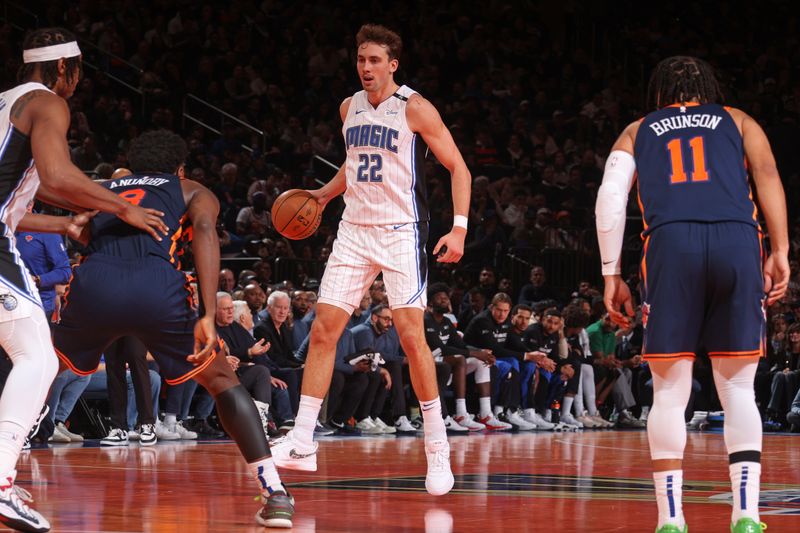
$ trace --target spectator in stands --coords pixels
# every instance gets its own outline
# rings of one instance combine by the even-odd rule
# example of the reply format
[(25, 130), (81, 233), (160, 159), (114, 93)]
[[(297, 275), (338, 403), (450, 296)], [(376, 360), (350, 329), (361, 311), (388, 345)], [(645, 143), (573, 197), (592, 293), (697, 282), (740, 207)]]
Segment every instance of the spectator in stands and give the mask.
[(104, 351), (108, 395), (111, 420), (109, 434), (99, 443), (104, 446), (127, 446), (129, 439), (127, 414), (128, 390), (126, 373), (129, 369), (134, 388), (138, 414), (137, 429), (140, 445), (154, 445), (157, 439), (171, 440), (175, 433), (175, 429), (161, 426), (154, 415), (154, 408), (151, 395), (151, 377), (146, 357), (147, 349), (141, 341), (134, 337), (121, 337)]
[(468, 413), (466, 403), (467, 375), (473, 373), (479, 398), (479, 418), (487, 416), (491, 417), (491, 367), (495, 364), (495, 359), (490, 350), (482, 349), (470, 350), (464, 342), (455, 327), (446, 315), (450, 310), (449, 289), (446, 284), (438, 283), (430, 286), (428, 290), (428, 308), (424, 317), (425, 334), (427, 343), (436, 361), (442, 361), (449, 365), (452, 370), (456, 409), (451, 425), (456, 424), (473, 431), (485, 429), (485, 425), (474, 420), (474, 416)]
[(598, 396), (598, 403), (603, 403), (610, 389), (618, 415), (617, 423), (622, 427), (640, 428), (645, 427), (644, 423), (636, 418), (630, 413), (629, 409), (635, 406), (636, 402), (632, 392), (632, 378), (631, 367), (641, 365), (641, 355), (624, 362), (620, 361), (616, 356), (617, 336), (615, 332), (616, 327), (606, 312), (600, 320), (590, 325), (587, 330), (590, 342), (591, 351), (594, 357), (595, 374), (600, 392)]
[(793, 399), (800, 385), (800, 323), (794, 323), (786, 329), (787, 342), (784, 349), (779, 352), (781, 357), (775, 359), (775, 363), (770, 370), (772, 374), (771, 393), (767, 410), (767, 414), (770, 420), (781, 425), (786, 422), (785, 417), (790, 410), (790, 399)]
[(536, 224), (536, 208), (529, 207), (524, 214), (522, 223), (513, 229), (510, 236), (510, 244), (513, 248), (515, 253), (518, 254), (523, 251), (537, 251), (544, 247), (544, 234), (537, 229)]
[(255, 279), (263, 288), (271, 283), (272, 272), (272, 268), (269, 262), (264, 260), (260, 260), (253, 263), (252, 270), (254, 271), (256, 276)]
[(474, 317), (483, 312), (486, 308), (487, 299), (480, 287), (475, 286), (465, 294), (464, 299), (466, 303), (462, 303), (457, 319), (459, 327), (464, 330)]
[(220, 270), (219, 277), (219, 290), (230, 293), (235, 290), (236, 286), (236, 279), (233, 272), (230, 269), (224, 268)]
[[(375, 366), (366, 358), (354, 364), (350, 363), (351, 358), (368, 354), (369, 349), (357, 350), (352, 332), (346, 328), (337, 343), (332, 381), (328, 394), (327, 423), (338, 432), (347, 435), (396, 433), (396, 428), (392, 425), (387, 425), (380, 417), (392, 383), (391, 376), (385, 368)], [(297, 353), (298, 358), (305, 360), (311, 338), (307, 336)], [(355, 418), (356, 424), (348, 423), (351, 418)]]
[(80, 169), (88, 172), (92, 170), (97, 166), (104, 161), (103, 156), (98, 153), (96, 140), (93, 134), (88, 134), (83, 140), (80, 146), (72, 150), (72, 159), (74, 164)]
[(274, 364), (277, 369), (271, 369), (272, 375), (287, 383), (292, 407), (292, 413), (296, 413), (299, 405), (300, 384), (302, 377), (302, 363), (294, 356), (291, 346), (291, 333), (288, 328), (287, 319), (290, 312), (290, 300), (288, 294), (282, 291), (273, 291), (267, 301), (268, 318), (258, 322), (254, 328), (254, 337), (259, 340), (264, 340), (270, 345), (266, 355), (262, 355), (255, 358), (255, 363), (270, 366)]
[[(405, 433), (417, 431), (408, 421), (404, 384), (411, 383), (407, 372), (408, 362), (402, 351), (397, 333), (393, 326), (391, 309), (386, 304), (378, 304), (372, 308), (369, 316), (370, 320), (355, 327), (351, 330), (356, 351), (367, 351), (380, 353), (382, 358), (385, 362), (382, 366), (388, 371), (391, 383), (391, 402), (393, 422), (397, 432)], [(446, 386), (446, 378), (442, 381), (442, 374), (437, 365), (437, 376), (440, 386)]]
[(300, 290), (296, 290), (292, 292), (291, 306), (293, 318), (296, 320), (301, 320), (305, 316), (309, 309), (306, 291)]
[(367, 310), (368, 312), (365, 317), (365, 322), (369, 322), (373, 308), (379, 305), (388, 305), (388, 297), (386, 293), (385, 285), (382, 279), (376, 279), (371, 285), (368, 291), (370, 299), (370, 304)]
[[(497, 293), (492, 300), (489, 307), (475, 316), (465, 328), (464, 341), (469, 345), (477, 348), (490, 350), (495, 358), (499, 376), (504, 380), (509, 374), (518, 376), (519, 381), (522, 381), (521, 370), (521, 362), (532, 360), (537, 355), (532, 352), (520, 351), (507, 347), (506, 342), (513, 326), (508, 316), (511, 310), (511, 299), (506, 293)], [(517, 411), (519, 405), (516, 401), (511, 405), (495, 405), (495, 411), (490, 418), (483, 416), (477, 420), (489, 429), (501, 430), (510, 429), (512, 424), (522, 429), (536, 429), (536, 423), (525, 420)], [(506, 422), (497, 419), (494, 415), (502, 413), (505, 407)]]
[(525, 304), (530, 306), (534, 306), (539, 302), (546, 300), (558, 300), (558, 293), (546, 283), (546, 274), (544, 268), (538, 265), (531, 267), (530, 276), (530, 283), (523, 286), (520, 292), (518, 300), (520, 304)]
[(370, 315), (369, 310), (371, 299), (369, 293), (367, 293), (362, 298), (359, 306), (354, 311), (345, 329), (351, 329), (365, 322), (367, 318)]
[(262, 191), (255, 191), (252, 196), (252, 202), (250, 206), (243, 207), (239, 212), (236, 218), (236, 230), (239, 235), (246, 236), (245, 238), (262, 238), (266, 236), (271, 226), (270, 218), (270, 214), (267, 208), (267, 197)]
[(244, 287), (244, 299), (247, 303), (253, 316), (258, 316), (264, 310), (267, 297), (259, 284), (251, 282)]
[[(269, 406), (273, 404), (273, 397), (281, 397), (280, 391), (284, 391), (288, 388), (286, 383), (272, 375), (268, 359), (263, 365), (256, 364), (256, 358), (264, 355), (271, 348), (264, 339), (257, 341), (247, 330), (253, 327), (249, 306), (241, 303), (237, 306), (229, 294), (220, 291), (217, 295), (217, 309), (215, 319), (217, 332), (228, 348), (228, 360), (241, 382), (255, 400), (265, 426), (269, 425)], [(275, 401), (276, 413), (280, 422), (293, 420), (288, 394), (283, 392), (284, 401)], [(235, 308), (239, 308), (238, 317)]]
[(585, 327), (589, 322), (590, 318), (589, 310), (590, 306), (586, 300), (581, 298), (576, 298), (562, 311), (565, 327), (579, 329), (574, 335), (578, 339), (568, 339), (572, 345), (577, 341), (582, 357), (576, 372), (580, 372), (580, 379), (577, 393), (574, 398), (574, 417), (587, 428), (598, 427), (612, 427), (613, 424), (602, 418), (596, 407), (596, 393), (593, 360), (589, 339)]

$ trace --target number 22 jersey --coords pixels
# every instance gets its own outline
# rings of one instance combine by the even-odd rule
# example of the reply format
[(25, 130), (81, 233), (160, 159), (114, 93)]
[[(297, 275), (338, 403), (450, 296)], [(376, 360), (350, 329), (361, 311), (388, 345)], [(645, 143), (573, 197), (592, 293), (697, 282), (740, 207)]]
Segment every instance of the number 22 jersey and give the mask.
[(659, 226), (673, 222), (709, 222), (738, 221), (758, 227), (757, 213), (748, 179), (742, 137), (728, 109), (716, 104), (689, 104), (685, 106), (675, 104), (649, 114), (642, 120), (635, 140), (634, 153), (638, 176), (639, 202), (643, 217), (645, 236)]
[(429, 213), (423, 167), (424, 158), (427, 147), (420, 135), (409, 130), (406, 118), (406, 110), (409, 98), (417, 93), (404, 85), (375, 108), (368, 100), (366, 91), (357, 92), (352, 96), (342, 129), (347, 153), (346, 162), (346, 190), (344, 194), (345, 208), (342, 219), (352, 224), (377, 226), (424, 222), (429, 221)]

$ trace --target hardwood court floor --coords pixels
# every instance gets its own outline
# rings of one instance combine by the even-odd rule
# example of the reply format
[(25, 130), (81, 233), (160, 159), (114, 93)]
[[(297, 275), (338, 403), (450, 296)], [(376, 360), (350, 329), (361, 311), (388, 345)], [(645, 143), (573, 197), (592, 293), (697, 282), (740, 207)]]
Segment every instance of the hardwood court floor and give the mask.
[[(645, 433), (641, 431), (586, 431), (582, 433), (554, 433), (471, 435), (450, 438), (456, 486), (449, 496), (434, 498), (424, 492), (424, 456), (421, 437), (323, 438), (320, 445), (319, 470), (315, 473), (281, 472), (297, 500), (294, 531), (306, 533), (340, 531), (400, 531), (438, 533), (450, 531), (569, 532), (653, 531), (656, 517)], [(152, 447), (102, 448), (61, 444), (23, 454), (17, 481), (35, 495), (37, 508), (49, 518), (56, 532), (128, 532), (187, 533), (264, 531), (252, 519), (260, 505), (253, 498), (258, 493), (234, 444), (226, 440), (206, 443), (160, 443)], [(727, 471), (722, 434), (689, 433), (683, 506), (692, 532), (727, 532), (730, 512)], [(762, 481), (762, 519), (769, 524), (769, 533), (800, 532), (800, 436), (767, 435), (764, 444), (764, 473)]]

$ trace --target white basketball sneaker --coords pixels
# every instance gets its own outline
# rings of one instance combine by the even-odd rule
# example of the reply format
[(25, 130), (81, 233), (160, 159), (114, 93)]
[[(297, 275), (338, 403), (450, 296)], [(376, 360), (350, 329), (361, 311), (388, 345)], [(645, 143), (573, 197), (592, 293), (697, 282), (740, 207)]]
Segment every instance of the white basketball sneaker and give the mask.
[(293, 470), (308, 471), (317, 471), (317, 456), (318, 444), (314, 441), (310, 446), (300, 444), (294, 440), (293, 431), (289, 431), (286, 435), (275, 440), (270, 443), (270, 448), (274, 462), (279, 467)]
[(447, 440), (433, 440), (425, 443), (425, 449), (427, 460), (427, 472), (425, 486), (429, 494), (436, 496), (447, 494), (452, 488), (454, 484), (454, 479), (450, 465), (450, 448)]

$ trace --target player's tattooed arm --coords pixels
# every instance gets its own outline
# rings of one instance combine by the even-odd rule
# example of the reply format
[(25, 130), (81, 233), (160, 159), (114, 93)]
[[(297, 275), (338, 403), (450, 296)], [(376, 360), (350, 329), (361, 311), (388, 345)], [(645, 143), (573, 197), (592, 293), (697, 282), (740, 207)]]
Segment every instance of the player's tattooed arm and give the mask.
[(20, 120), (24, 111), (32, 100), (38, 97), (45, 96), (52, 96), (51, 92), (43, 90), (34, 90), (24, 94), (17, 99), (12, 106), (10, 114), (14, 121)]

